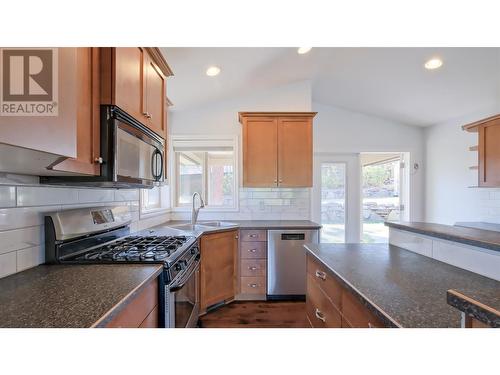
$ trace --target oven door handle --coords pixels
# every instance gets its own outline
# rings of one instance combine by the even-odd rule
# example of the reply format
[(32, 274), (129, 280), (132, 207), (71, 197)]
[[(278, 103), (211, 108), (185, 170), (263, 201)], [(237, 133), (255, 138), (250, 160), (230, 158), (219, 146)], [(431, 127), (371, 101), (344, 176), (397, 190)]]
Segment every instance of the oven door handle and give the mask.
[(196, 271), (198, 269), (199, 265), (199, 259), (195, 259), (193, 263), (194, 265), (188, 275), (182, 278), (180, 281), (176, 282), (174, 286), (170, 286), (169, 290), (171, 291), (169, 292), (175, 292), (183, 288), (186, 283)]

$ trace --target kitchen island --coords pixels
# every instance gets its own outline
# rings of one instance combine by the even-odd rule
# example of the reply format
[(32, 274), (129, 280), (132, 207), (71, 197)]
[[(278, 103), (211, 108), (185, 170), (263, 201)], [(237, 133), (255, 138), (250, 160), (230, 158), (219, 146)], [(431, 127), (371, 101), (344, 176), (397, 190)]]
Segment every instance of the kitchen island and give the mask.
[[(308, 252), (308, 258), (322, 265), (329, 275), (381, 322), (381, 326), (410, 328), (461, 327), (461, 312), (447, 303), (447, 291), (451, 289), (459, 290), (466, 295), (473, 296), (484, 304), (498, 310), (500, 309), (500, 282), (394, 246), (385, 244), (307, 244), (306, 248)], [(490, 324), (496, 326), (500, 325), (500, 317)], [(323, 277), (322, 271), (317, 272), (318, 277)]]

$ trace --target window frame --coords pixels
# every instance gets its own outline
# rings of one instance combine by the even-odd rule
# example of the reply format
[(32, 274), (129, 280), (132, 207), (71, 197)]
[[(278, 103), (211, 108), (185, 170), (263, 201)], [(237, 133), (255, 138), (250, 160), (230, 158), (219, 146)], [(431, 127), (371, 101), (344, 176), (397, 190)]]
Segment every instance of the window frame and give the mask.
[[(191, 204), (180, 206), (177, 205), (177, 196), (179, 188), (178, 183), (178, 154), (174, 151), (176, 146), (180, 141), (185, 145), (191, 145), (196, 147), (209, 146), (213, 147), (230, 145), (233, 150), (233, 170), (234, 178), (233, 187), (234, 195), (233, 197), (234, 203), (233, 207), (215, 206), (211, 206), (207, 205), (203, 211), (218, 212), (239, 212), (239, 172), (240, 168), (239, 147), (239, 139), (237, 135), (233, 135), (229, 136), (225, 135), (177, 135), (171, 136), (169, 146), (169, 154), (173, 156), (170, 159), (169, 177), (171, 189), (170, 195), (171, 201), (171, 212), (190, 212), (192, 208)], [(202, 186), (202, 196), (206, 203), (208, 203), (206, 199), (208, 196), (208, 175), (208, 159), (204, 158), (203, 163)]]
[(171, 212), (171, 203), (169, 195), (170, 195), (170, 185), (158, 186), (160, 193), (160, 207), (152, 208), (148, 208), (144, 207), (145, 197), (146, 193), (153, 189), (140, 189), (139, 212), (140, 219), (149, 218), (166, 214)]

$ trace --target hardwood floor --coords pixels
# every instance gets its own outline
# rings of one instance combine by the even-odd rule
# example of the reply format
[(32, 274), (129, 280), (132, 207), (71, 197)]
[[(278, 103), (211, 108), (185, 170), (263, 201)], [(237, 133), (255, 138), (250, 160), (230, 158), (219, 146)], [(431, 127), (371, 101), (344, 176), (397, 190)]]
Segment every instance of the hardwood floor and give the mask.
[(237, 301), (210, 312), (199, 318), (199, 326), (202, 328), (305, 328), (309, 327), (306, 316), (305, 307), (305, 302), (299, 301), (288, 301), (284, 302), (278, 301)]

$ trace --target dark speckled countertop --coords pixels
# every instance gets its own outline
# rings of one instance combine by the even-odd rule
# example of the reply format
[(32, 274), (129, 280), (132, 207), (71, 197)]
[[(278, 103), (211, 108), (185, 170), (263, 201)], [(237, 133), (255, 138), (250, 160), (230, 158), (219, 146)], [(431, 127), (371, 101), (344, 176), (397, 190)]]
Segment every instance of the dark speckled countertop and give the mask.
[(333, 272), (348, 289), (354, 292), (367, 307), (383, 319), (388, 326), (413, 327), (461, 327), (461, 312), (447, 303), (447, 290), (452, 289), (459, 290), (468, 296), (496, 309), (500, 309), (500, 282), (482, 276), (397, 247), (383, 244), (307, 244), (307, 250)]
[(156, 277), (162, 272), (163, 266), (159, 264), (149, 265), (139, 265), (129, 264), (113, 265), (43, 265), (0, 279), (0, 327), (15, 327), (19, 328), (32, 327), (42, 328), (57, 327), (98, 327), (106, 325), (149, 281)]
[(421, 222), (389, 222), (391, 221), (385, 223), (386, 226), (393, 228), (430, 236), (474, 246), (480, 247), (496, 251), (500, 251), (500, 233), (495, 231), (459, 226), (453, 226), (441, 224)]

